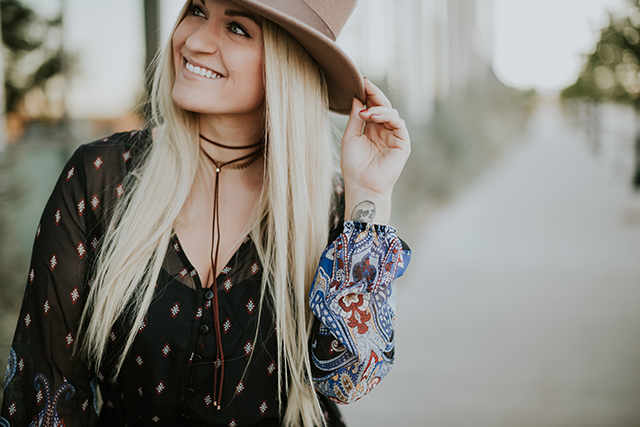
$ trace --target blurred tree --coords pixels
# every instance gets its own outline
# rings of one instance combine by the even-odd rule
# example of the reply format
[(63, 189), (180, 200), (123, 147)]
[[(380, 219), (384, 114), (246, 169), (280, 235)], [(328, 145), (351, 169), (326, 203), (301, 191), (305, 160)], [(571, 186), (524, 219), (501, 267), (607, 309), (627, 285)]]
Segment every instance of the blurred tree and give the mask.
[(150, 99), (151, 87), (153, 78), (152, 65), (161, 41), (160, 12), (160, 0), (144, 0), (145, 32), (145, 48), (146, 52), (145, 65), (145, 83), (139, 104), (138, 114), (142, 115), (143, 120), (148, 121), (151, 117), (151, 107), (149, 103)]
[[(4, 132), (6, 125), (5, 97), (4, 85), (0, 85), (0, 130), (3, 130), (0, 133), (0, 152), (4, 151), (7, 139), (6, 138), (6, 132)], [(0, 81), (4, 83), (4, 53), (0, 50)], [(0, 11), (0, 35), (2, 26), (1, 21), (1, 8)]]
[[(3, 46), (4, 95), (5, 109), (6, 113), (15, 113), (21, 110), (25, 97), (34, 89), (46, 94), (48, 81), (61, 74), (61, 53), (60, 49), (61, 19), (45, 20), (38, 17), (35, 12), (17, 0), (0, 0), (0, 21)], [(24, 288), (27, 262), (19, 250), (14, 221), (17, 206), (21, 201), (27, 187), (24, 182), (16, 182), (13, 169), (20, 159), (18, 151), (6, 146), (0, 154), (0, 239), (0, 361), (7, 357)], [(0, 132), (5, 133), (3, 124)]]
[[(15, 225), (12, 221), (16, 205), (21, 202), (21, 198), (25, 188), (23, 184), (15, 181), (12, 175), (12, 166), (19, 161), (18, 153), (6, 147), (0, 154), (0, 234), (2, 238), (0, 242), (0, 362), (4, 362), (8, 355), (11, 342), (26, 281), (26, 272), (27, 262), (20, 251), (16, 249), (18, 245), (15, 232)], [(0, 392), (0, 406), (3, 400)], [(0, 378), (0, 383), (4, 384), (3, 378)]]
[(18, 0), (0, 0), (0, 9), (2, 32), (2, 40), (4, 47), (5, 90), (5, 104), (7, 113), (19, 111), (22, 102), (28, 93), (35, 88), (39, 88), (46, 92), (46, 83), (52, 78), (61, 73), (62, 57), (60, 38), (61, 38), (61, 18), (46, 20), (38, 17), (33, 10), (23, 4)]
[(609, 14), (609, 25), (601, 31), (601, 36), (596, 45), (594, 52), (587, 57), (585, 65), (576, 82), (562, 91), (561, 95), (562, 99), (577, 98), (588, 99), (595, 103), (602, 102), (614, 102), (633, 105), (636, 115), (636, 135), (635, 148), (636, 166), (633, 178), (633, 184), (636, 189), (640, 189), (640, 0), (628, 0), (629, 8), (626, 14), (622, 15)]
[(160, 7), (159, 0), (144, 0), (145, 30), (145, 41), (146, 53), (145, 70), (149, 70), (158, 49), (160, 42)]

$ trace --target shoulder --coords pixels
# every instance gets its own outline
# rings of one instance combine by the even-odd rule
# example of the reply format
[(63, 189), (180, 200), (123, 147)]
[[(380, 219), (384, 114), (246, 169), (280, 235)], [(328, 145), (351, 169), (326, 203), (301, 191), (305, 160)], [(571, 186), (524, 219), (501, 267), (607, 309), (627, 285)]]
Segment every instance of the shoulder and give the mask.
[(73, 155), (70, 162), (75, 163), (77, 168), (84, 172), (88, 184), (93, 180), (102, 181), (111, 177), (121, 176), (132, 169), (140, 161), (151, 142), (150, 130), (132, 130), (134, 131), (116, 133), (112, 135), (80, 146)]
[(63, 178), (67, 180), (76, 175), (76, 185), (82, 187), (82, 191), (85, 195), (87, 205), (100, 216), (100, 211), (109, 206), (113, 206), (124, 194), (126, 190), (126, 177), (144, 157), (145, 153), (151, 143), (150, 130), (134, 130), (133, 131), (116, 133), (112, 135), (80, 146), (72, 156), (63, 172)]
[(104, 167), (106, 168), (115, 167), (120, 170), (122, 165), (127, 169), (131, 169), (131, 166), (137, 162), (151, 143), (150, 130), (131, 130), (133, 131), (116, 133), (112, 135), (80, 146), (78, 150), (82, 152), (82, 158), (86, 170), (100, 170)]

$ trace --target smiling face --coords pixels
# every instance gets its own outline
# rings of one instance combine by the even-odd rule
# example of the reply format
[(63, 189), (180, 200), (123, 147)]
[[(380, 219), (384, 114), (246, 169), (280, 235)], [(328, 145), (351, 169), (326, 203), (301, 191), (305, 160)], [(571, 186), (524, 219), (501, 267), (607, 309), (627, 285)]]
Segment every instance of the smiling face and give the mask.
[(254, 115), (258, 119), (264, 98), (263, 63), (264, 59), (262, 30), (258, 16), (228, 0), (191, 0), (191, 4), (185, 17), (178, 26), (173, 34), (172, 43), (176, 77), (172, 95), (174, 102), (183, 109), (201, 114), (222, 115)]

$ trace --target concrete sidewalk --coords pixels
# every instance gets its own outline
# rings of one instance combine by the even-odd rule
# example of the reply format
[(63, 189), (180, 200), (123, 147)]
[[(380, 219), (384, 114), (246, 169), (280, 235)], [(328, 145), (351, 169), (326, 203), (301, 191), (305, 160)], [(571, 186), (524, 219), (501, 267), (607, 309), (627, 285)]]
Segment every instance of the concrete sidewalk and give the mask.
[(406, 236), (415, 253), (407, 276), (399, 281), (396, 366), (374, 391), (360, 401), (341, 409), (350, 427), (369, 426), (485, 427), (640, 427), (640, 200), (596, 158), (589, 154), (582, 134), (566, 126), (558, 110), (546, 105), (533, 118), (523, 144), (503, 158), (493, 170), (480, 179), (434, 221), (420, 240)]

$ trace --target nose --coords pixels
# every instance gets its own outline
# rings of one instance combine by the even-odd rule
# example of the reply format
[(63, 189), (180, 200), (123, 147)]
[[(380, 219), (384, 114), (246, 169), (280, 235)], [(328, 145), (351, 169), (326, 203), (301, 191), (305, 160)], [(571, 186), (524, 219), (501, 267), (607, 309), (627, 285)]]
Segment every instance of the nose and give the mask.
[(187, 38), (185, 43), (188, 49), (193, 52), (204, 53), (214, 53), (218, 50), (217, 37), (218, 37), (214, 29), (204, 23), (203, 23)]

